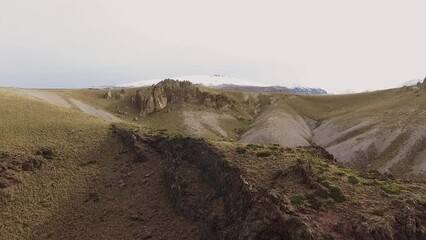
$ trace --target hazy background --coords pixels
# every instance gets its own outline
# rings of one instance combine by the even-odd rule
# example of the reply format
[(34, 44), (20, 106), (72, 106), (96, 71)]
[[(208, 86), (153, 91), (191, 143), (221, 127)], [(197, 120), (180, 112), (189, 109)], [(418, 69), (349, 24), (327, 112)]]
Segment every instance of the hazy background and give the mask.
[(426, 77), (426, 64), (425, 1), (360, 0), (356, 1), (335, 0), (285, 1), (214, 0), (210, 1), (194, 0), (167, 1), (107, 0), (0, 0), (0, 86), (37, 87), (82, 87), (130, 82), (146, 79), (171, 77), (193, 74), (218, 74), (248, 79), (275, 85), (286, 85), (293, 83), (313, 87), (320, 87), (333, 92), (341, 92), (349, 89), (360, 91), (398, 86), (407, 80)]

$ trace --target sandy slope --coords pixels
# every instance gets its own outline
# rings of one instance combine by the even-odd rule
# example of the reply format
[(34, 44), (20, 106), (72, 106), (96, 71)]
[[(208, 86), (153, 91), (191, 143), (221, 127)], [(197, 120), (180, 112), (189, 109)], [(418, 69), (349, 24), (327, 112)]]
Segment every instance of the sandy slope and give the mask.
[[(345, 104), (338, 105), (343, 98), (325, 100), (318, 98), (310, 102), (302, 102), (303, 95), (292, 99), (282, 98), (281, 102), (271, 101), (255, 119), (254, 123), (250, 125), (247, 131), (241, 135), (240, 142), (246, 143), (269, 144), (279, 144), (286, 147), (306, 146), (312, 143), (325, 148), (336, 157), (337, 161), (352, 166), (392, 173), (396, 175), (424, 174), (426, 170), (426, 128), (422, 124), (426, 119), (426, 113), (421, 104), (423, 99), (409, 92), (392, 90), (387, 92), (371, 94), (375, 99), (361, 103), (361, 99), (368, 96), (356, 96)], [(303, 103), (293, 106), (287, 103), (295, 100)], [(316, 111), (316, 116), (311, 113)], [(359, 102), (359, 106), (353, 106)]]
[(78, 100), (71, 98), (67, 99), (75, 106), (83, 112), (89, 115), (93, 115), (94, 116), (99, 117), (110, 120), (119, 120), (119, 118), (108, 112), (91, 106)]
[(65, 98), (64, 97), (52, 92), (46, 91), (48, 90), (27, 89), (16, 89), (16, 91), (24, 94), (30, 97), (32, 97), (55, 105), (64, 107), (71, 108), (73, 105)]
[(311, 135), (310, 129), (306, 122), (299, 116), (295, 116), (278, 110), (273, 110), (262, 114), (257, 118), (253, 126), (241, 136), (240, 142), (246, 143), (265, 144), (279, 144), (287, 147), (304, 146), (308, 146)]
[(220, 115), (216, 113), (210, 112), (203, 112), (187, 111), (182, 112), (183, 122), (183, 127), (185, 131), (191, 135), (202, 137), (208, 137), (214, 135), (221, 137), (228, 137), (228, 133), (221, 127), (219, 121), (226, 119), (233, 119), (233, 117), (227, 114)]
[(102, 118), (108, 120), (120, 120), (119, 118), (110, 113), (106, 111), (89, 105), (78, 100), (61, 95), (48, 90), (28, 89), (16, 89), (16, 91), (30, 97), (47, 102), (51, 104), (68, 108), (73, 108), (78, 109), (83, 112), (89, 115)]

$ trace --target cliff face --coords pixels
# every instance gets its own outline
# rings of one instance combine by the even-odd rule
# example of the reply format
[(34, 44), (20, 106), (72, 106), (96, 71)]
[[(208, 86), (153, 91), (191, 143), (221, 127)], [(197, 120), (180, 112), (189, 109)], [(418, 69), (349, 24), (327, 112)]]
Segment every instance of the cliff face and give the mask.
[(214, 108), (223, 108), (233, 103), (233, 100), (224, 94), (215, 94), (201, 91), (198, 87), (187, 81), (179, 81), (167, 79), (157, 84), (137, 92), (135, 98), (135, 103), (138, 105), (141, 115), (145, 115), (160, 111), (171, 104), (195, 103)]

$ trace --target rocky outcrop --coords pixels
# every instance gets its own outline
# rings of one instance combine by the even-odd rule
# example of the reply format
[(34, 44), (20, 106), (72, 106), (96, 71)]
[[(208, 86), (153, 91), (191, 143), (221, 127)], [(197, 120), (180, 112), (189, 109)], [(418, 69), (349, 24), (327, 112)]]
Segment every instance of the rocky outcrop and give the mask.
[(232, 166), (206, 142), (189, 138), (175, 138), (171, 139), (159, 139), (151, 144), (168, 157), (167, 162), (169, 167), (165, 174), (166, 180), (175, 209), (183, 215), (195, 221), (200, 222), (202, 226), (200, 230), (201, 239), (224, 239), (313, 239), (312, 233), (299, 217), (288, 209), (286, 214), (275, 202), (272, 196), (260, 189), (247, 182), (241, 169)]
[(108, 90), (104, 95), (104, 98), (108, 99), (112, 99), (121, 100), (125, 98), (125, 89), (121, 89), (120, 92)]
[(421, 84), (420, 89), (425, 90), (426, 88), (426, 76), (425, 78)]
[(108, 90), (107, 94), (106, 92), (104, 96), (106, 99), (111, 99), (112, 98), (112, 94), (111, 90)]
[(277, 204), (273, 196), (261, 189), (255, 187), (246, 180), (241, 169), (231, 165), (221, 154), (216, 152), (209, 144), (204, 141), (191, 138), (142, 137), (129, 131), (114, 127), (114, 132), (118, 134), (131, 151), (137, 150), (138, 142), (143, 142), (162, 154), (165, 158), (167, 168), (164, 173), (166, 186), (169, 192), (170, 202), (177, 213), (196, 222), (199, 227), (198, 232), (200, 239), (314, 239), (309, 227), (291, 210)]
[(153, 86), (137, 91), (134, 99), (140, 111), (141, 115), (145, 115), (160, 111), (169, 105), (173, 104), (194, 103), (203, 105), (207, 107), (218, 108), (223, 108), (233, 103), (233, 100), (225, 94), (213, 94), (215, 93), (201, 91), (199, 88), (188, 81), (179, 81), (167, 79)]
[[(374, 204), (370, 206), (357, 205), (361, 210), (349, 207), (354, 203), (361, 204), (360, 200), (353, 201), (353, 197), (342, 184), (321, 179), (319, 171), (335, 161), (333, 156), (320, 147), (309, 147), (286, 150), (290, 153), (307, 151), (313, 156), (327, 161), (319, 164), (314, 161), (298, 159), (291, 165), (275, 172), (271, 169), (269, 177), (261, 176), (250, 176), (251, 168), (246, 168), (235, 160), (229, 160), (229, 153), (223, 153), (212, 144), (202, 140), (188, 137), (169, 137), (162, 135), (141, 135), (134, 131), (115, 127), (114, 131), (120, 136), (131, 152), (136, 153), (140, 151), (139, 145), (145, 145), (162, 156), (161, 160), (166, 166), (164, 170), (165, 185), (170, 203), (177, 214), (195, 223), (198, 227), (197, 234), (199, 239), (362, 239), (370, 240), (395, 239), (425, 239), (426, 206), (425, 202), (403, 197), (393, 197), (383, 194), (383, 207), (385, 207), (387, 201), (392, 201), (388, 208), (378, 208), (377, 214), (374, 210)], [(297, 203), (297, 196), (306, 200), (310, 204)], [(367, 191), (367, 187), (359, 184), (349, 186), (363, 189)], [(306, 195), (293, 195), (296, 189), (302, 193)], [(371, 199), (377, 200), (378, 195), (370, 195)], [(339, 179), (336, 174), (333, 179)], [(348, 214), (349, 209), (354, 211)]]

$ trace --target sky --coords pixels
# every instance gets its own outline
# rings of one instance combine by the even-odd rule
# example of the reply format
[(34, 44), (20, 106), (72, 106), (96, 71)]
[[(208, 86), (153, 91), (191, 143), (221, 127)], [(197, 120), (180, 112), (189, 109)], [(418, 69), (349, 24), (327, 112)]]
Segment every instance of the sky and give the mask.
[(425, 17), (426, 1), (400, 0), (323, 0), (265, 1), (237, 0), (151, 0), (0, 0), (0, 86), (64, 88), (73, 88), (126, 83), (140, 80), (164, 78), (186, 75), (210, 75), (217, 74), (246, 79), (272, 85), (297, 85), (322, 88), (331, 92), (362, 91), (394, 87), (413, 79), (423, 79), (426, 75), (426, 46)]

